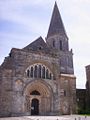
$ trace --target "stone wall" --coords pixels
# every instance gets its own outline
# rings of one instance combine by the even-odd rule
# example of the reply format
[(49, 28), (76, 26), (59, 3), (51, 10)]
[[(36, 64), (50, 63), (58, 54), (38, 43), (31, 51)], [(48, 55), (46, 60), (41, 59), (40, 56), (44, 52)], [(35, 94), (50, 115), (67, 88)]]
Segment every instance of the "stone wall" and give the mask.
[[(2, 65), (1, 67), (2, 69), (0, 77), (1, 79), (1, 84), (0, 90), (1, 88), (0, 97), (1, 95), (0, 100), (0, 115), (6, 116), (10, 116), (10, 115), (14, 116), (23, 115), (29, 115), (31, 114), (30, 110), (31, 110), (30, 104), (32, 103), (30, 102), (33, 97), (34, 96), (30, 96), (30, 92), (31, 92), (34, 90), (40, 91), (41, 97), (36, 97), (39, 101), (43, 101), (44, 102), (40, 102), (40, 115), (53, 115), (66, 114), (75, 113), (75, 105), (76, 105), (75, 101), (76, 93), (75, 94), (76, 84), (75, 78), (73, 75), (67, 74), (60, 74), (60, 66), (58, 56), (46, 55), (40, 52), (39, 53), (35, 53), (31, 51), (30, 53), (26, 52), (23, 50), (16, 49), (12, 49), (11, 52), (11, 56), (8, 57)], [(26, 76), (26, 70), (29, 66), (35, 64), (37, 64), (40, 63), (48, 67), (52, 72), (54, 76), (53, 79), (46, 79), (34, 78), (30, 78)], [(7, 66), (8, 63), (10, 63), (10, 61), (13, 61), (11, 66), (12, 66), (12, 69), (10, 69), (10, 66)], [(25, 92), (26, 89), (29, 84), (30, 86), (27, 92)], [(26, 96), (28, 96), (27, 99), (29, 101), (26, 101)], [(43, 98), (44, 91), (46, 93)], [(46, 97), (45, 95), (49, 92), (49, 93)], [(41, 92), (42, 90), (43, 92), (43, 93)], [(48, 106), (46, 105), (47, 103), (48, 105)], [(51, 100), (49, 99), (52, 98)], [(9, 58), (9, 62), (8, 60)], [(36, 84), (37, 82), (37, 86)], [(33, 88), (32, 86), (33, 84)], [(28, 91), (28, 95), (27, 94)]]

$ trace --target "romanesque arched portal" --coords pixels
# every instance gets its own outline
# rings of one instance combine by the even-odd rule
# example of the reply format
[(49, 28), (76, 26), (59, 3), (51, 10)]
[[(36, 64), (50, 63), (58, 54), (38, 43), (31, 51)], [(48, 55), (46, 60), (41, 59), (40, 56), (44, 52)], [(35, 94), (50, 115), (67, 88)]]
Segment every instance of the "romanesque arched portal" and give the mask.
[(25, 103), (24, 108), (25, 112), (27, 112), (31, 115), (46, 115), (50, 113), (52, 110), (53, 106), (52, 102), (53, 103), (52, 91), (50, 86), (46, 83), (39, 80), (34, 80), (34, 81), (30, 83), (26, 86), (24, 91)]

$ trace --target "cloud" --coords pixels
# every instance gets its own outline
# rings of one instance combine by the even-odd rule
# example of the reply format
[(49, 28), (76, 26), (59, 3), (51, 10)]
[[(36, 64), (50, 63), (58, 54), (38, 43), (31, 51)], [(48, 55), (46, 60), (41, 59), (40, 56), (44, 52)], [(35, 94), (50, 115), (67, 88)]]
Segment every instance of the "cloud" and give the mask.
[[(12, 47), (16, 47), (21, 48), (27, 45), (33, 40), (34, 40), (39, 36), (41, 35), (45, 37), (47, 33), (49, 22), (50, 22), (53, 5), (55, 1), (53, 0), (32, 0), (34, 1), (28, 0), (0, 0), (0, 26), (2, 26), (2, 30), (0, 27), (0, 47), (1, 45), (0, 51), (2, 51), (0, 57), (0, 59), (2, 59), (6, 56), (7, 56), (10, 51), (10, 50)], [(73, 48), (74, 56), (75, 75), (77, 76), (77, 86), (80, 86), (81, 88), (81, 84), (84, 88), (85, 80), (85, 71), (84, 66), (88, 65), (90, 62), (89, 50), (90, 44), (90, 11), (90, 0), (62, 0), (64, 1), (57, 0), (58, 6), (60, 10), (62, 18), (64, 22), (68, 37), (69, 37), (70, 48)], [(3, 20), (3, 24), (2, 22)], [(84, 78), (83, 76), (84, 74)]]
[[(10, 1), (12, 0), (8, 1), (6, 0), (6, 2), (0, 2), (0, 9), (1, 13), (0, 20), (7, 21), (5, 22), (10, 22), (14, 24), (17, 24), (17, 28), (16, 31), (19, 31), (17, 30), (18, 28), (18, 24), (24, 27), (22, 28), (24, 29), (28, 32), (33, 32), (39, 34), (40, 34), (40, 33), (44, 35), (45, 33), (44, 29), (43, 28), (47, 29), (45, 18), (43, 13), (48, 11), (46, 9), (46, 11), (43, 9), (42, 8), (38, 9), (41, 5), (44, 5), (42, 0), (37, 0), (37, 2), (33, 1), (34, 2), (30, 2), (30, 0), (27, 0), (27, 2), (24, 0), (21, 1), (21, 0), (15, 2), (14, 0)], [(32, 4), (33, 6), (35, 9), (36, 10), (32, 9)], [(36, 6), (36, 9), (34, 5), (36, 5), (38, 4), (38, 7)], [(43, 2), (47, 4), (49, 2)], [(42, 12), (40, 12), (41, 10), (39, 9), (42, 9)], [(40, 17), (40, 13), (42, 15)], [(42, 19), (41, 21), (41, 17), (42, 16)], [(27, 14), (28, 11), (28, 16)], [(31, 14), (34, 13), (36, 14)], [(35, 27), (38, 26), (40, 27)], [(36, 12), (37, 10), (37, 14)], [(44, 32), (41, 32), (42, 31)]]

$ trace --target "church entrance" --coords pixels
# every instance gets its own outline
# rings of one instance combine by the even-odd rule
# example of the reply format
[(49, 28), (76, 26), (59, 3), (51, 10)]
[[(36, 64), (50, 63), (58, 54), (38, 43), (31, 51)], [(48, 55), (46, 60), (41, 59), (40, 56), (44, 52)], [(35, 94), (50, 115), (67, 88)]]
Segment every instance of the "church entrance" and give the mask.
[(35, 98), (33, 100), (32, 98), (31, 107), (31, 115), (39, 115), (39, 100)]
[(29, 84), (28, 84), (26, 88), (24, 93), (25, 97), (25, 109), (24, 109), (27, 114), (35, 116), (33, 115), (46, 115), (50, 113), (50, 111), (51, 113), (53, 109), (53, 105), (52, 102), (53, 104), (52, 98), (51, 89), (48, 89), (51, 87), (47, 87), (49, 86), (45, 83), (42, 82), (44, 81), (38, 81), (40, 80), (32, 82)]

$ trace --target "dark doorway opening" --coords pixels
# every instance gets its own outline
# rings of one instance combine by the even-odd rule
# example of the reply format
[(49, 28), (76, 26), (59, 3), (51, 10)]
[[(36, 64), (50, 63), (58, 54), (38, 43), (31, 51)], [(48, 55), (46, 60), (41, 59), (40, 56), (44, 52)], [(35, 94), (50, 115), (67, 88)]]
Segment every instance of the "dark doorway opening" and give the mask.
[(39, 115), (39, 100), (35, 98), (33, 100), (32, 98), (31, 109), (31, 115)]

